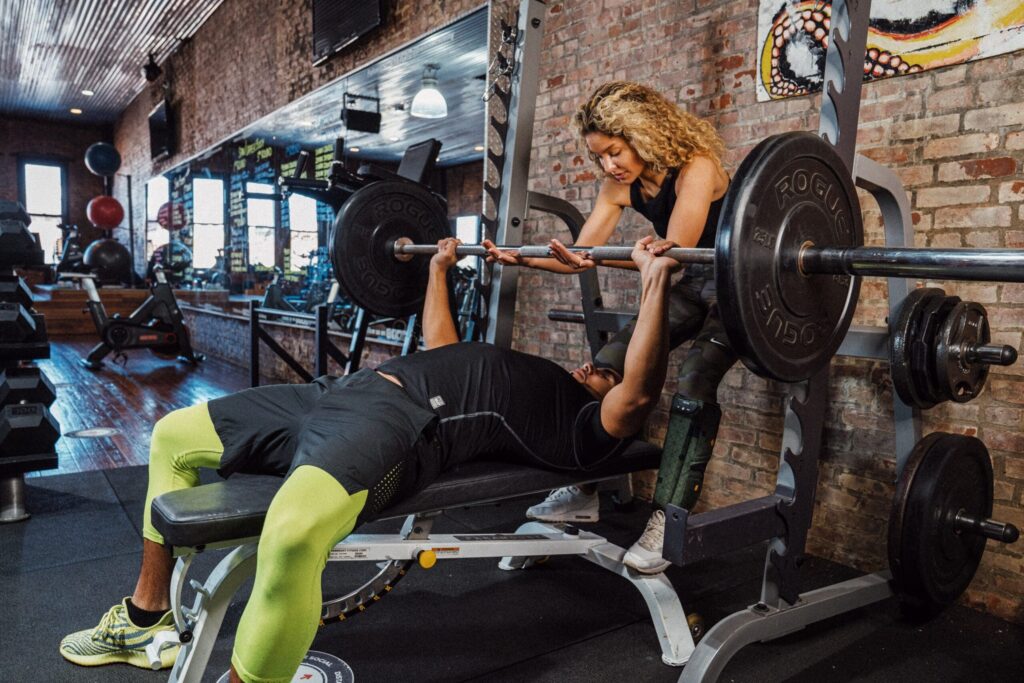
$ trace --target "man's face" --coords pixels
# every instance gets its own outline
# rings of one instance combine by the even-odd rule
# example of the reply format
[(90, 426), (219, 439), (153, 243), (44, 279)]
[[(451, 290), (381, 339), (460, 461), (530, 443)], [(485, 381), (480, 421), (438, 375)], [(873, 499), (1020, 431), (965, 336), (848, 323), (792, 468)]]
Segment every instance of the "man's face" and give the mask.
[(617, 372), (608, 368), (595, 368), (591, 362), (570, 371), (571, 376), (597, 398), (601, 399), (615, 386), (621, 382), (621, 378)]

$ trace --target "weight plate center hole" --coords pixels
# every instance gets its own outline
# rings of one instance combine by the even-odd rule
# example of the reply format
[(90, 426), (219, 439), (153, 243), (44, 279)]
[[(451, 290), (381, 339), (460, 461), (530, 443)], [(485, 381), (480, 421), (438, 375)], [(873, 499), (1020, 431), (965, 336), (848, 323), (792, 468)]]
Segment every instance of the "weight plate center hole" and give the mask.
[(823, 295), (830, 298), (837, 295), (845, 300), (846, 286), (841, 287), (835, 292), (830, 291), (836, 288), (831, 275), (807, 275), (802, 272), (800, 266), (801, 251), (810, 245), (826, 243), (818, 233), (830, 220), (814, 202), (802, 202), (790, 208), (779, 231), (775, 248), (775, 281), (779, 299), (791, 314), (801, 318), (822, 316), (828, 308), (821, 305)]

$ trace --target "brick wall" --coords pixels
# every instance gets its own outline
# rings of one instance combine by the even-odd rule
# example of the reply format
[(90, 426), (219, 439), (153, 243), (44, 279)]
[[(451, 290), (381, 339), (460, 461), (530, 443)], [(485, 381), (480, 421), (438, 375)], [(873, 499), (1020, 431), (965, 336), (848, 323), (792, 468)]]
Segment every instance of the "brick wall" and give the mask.
[[(99, 141), (109, 141), (113, 140), (110, 127), (79, 125), (3, 117), (0, 121), (0, 198), (18, 201), (19, 183), (18, 160), (20, 155), (45, 157), (64, 162), (67, 170), (68, 220), (82, 228), (83, 243), (87, 243), (100, 235), (89, 224), (86, 217), (86, 206), (91, 199), (103, 193), (103, 179), (89, 172), (84, 163), (85, 150), (92, 144)], [(54, 245), (42, 245), (48, 255)]]
[(448, 199), (448, 215), (452, 218), (462, 215), (480, 214), (483, 191), (483, 165), (481, 161), (444, 169), (446, 191)]
[[(732, 170), (757, 142), (775, 132), (817, 129), (819, 96), (757, 104), (754, 91), (757, 3), (719, 0), (579, 1), (552, 3), (547, 17), (534, 131), (530, 188), (564, 197), (587, 213), (599, 187), (593, 168), (580, 152), (568, 124), (575, 106), (599, 81), (626, 78), (654, 85), (697, 114), (712, 119), (728, 145), (727, 164)], [(1024, 52), (864, 85), (858, 152), (898, 171), (912, 199), (916, 246), (1024, 247)], [(809, 552), (873, 571), (885, 565), (885, 529), (892, 497), (894, 469), (891, 384), (887, 364), (840, 358), (833, 365), (825, 447), (814, 524), (808, 543)], [(724, 417), (702, 504), (707, 509), (769, 493), (774, 485), (781, 434), (782, 387), (738, 367), (729, 372), (720, 393)], [(945, 430), (977, 435), (989, 446), (995, 470), (995, 517), (1021, 525), (1024, 521), (1024, 363), (1010, 368), (994, 368), (986, 394), (970, 404), (946, 404), (924, 414), (924, 431)], [(515, 346), (571, 364), (583, 359), (585, 343), (579, 327), (546, 321), (547, 309), (576, 305), (579, 291), (559, 276), (529, 272), (520, 277)], [(1024, 548), (991, 543), (965, 602), (1011, 620), (1024, 622)], [(995, 341), (1020, 348), (1024, 326), (1024, 287), (1015, 284), (929, 282), (965, 299), (981, 302), (989, 311)], [(885, 281), (868, 278), (863, 287), (855, 323), (883, 325), (887, 309)], [(607, 305), (636, 306), (636, 277), (610, 270), (600, 275)], [(862, 194), (868, 243), (883, 242), (878, 210), (867, 194)], [(666, 387), (660, 411), (650, 423), (651, 438), (663, 437), (668, 399), (676, 387), (673, 379)], [(623, 221), (619, 235), (626, 242), (650, 231), (634, 214)], [(552, 235), (553, 223), (530, 220), (525, 241), (542, 242)], [(672, 355), (671, 377), (683, 353)]]

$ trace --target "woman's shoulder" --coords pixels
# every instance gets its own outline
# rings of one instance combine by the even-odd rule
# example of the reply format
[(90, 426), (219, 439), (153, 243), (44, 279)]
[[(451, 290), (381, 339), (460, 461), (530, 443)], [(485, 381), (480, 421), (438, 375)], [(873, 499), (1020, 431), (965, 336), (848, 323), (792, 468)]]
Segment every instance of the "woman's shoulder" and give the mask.
[(684, 183), (700, 182), (710, 184), (717, 190), (727, 188), (729, 181), (729, 176), (722, 164), (718, 159), (705, 155), (696, 155), (680, 169), (676, 178), (676, 186), (677, 192), (682, 189)]

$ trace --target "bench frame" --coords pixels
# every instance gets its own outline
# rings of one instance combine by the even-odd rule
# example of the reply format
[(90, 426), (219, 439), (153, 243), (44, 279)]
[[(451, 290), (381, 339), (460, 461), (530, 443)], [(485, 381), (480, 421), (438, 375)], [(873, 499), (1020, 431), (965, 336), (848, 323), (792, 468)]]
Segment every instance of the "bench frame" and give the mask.
[[(665, 664), (680, 667), (688, 661), (695, 645), (685, 613), (674, 588), (664, 574), (642, 575), (621, 564), (626, 550), (596, 534), (571, 527), (532, 521), (521, 525), (514, 533), (431, 534), (432, 522), (441, 511), (434, 510), (408, 515), (399, 534), (352, 534), (336, 545), (327, 562), (379, 561), (384, 563), (379, 572), (350, 594), (324, 602), (325, 616), (345, 618), (341, 606), (361, 611), (380, 598), (381, 587), (389, 582), (389, 578), (417, 560), (425, 550), (434, 552), (439, 560), (498, 557), (501, 570), (526, 569), (538, 559), (558, 555), (577, 555), (627, 580), (640, 592), (651, 615)], [(173, 550), (177, 560), (171, 581), (171, 599), (177, 632), (163, 633), (146, 649), (152, 663), (158, 661), (160, 649), (179, 643), (183, 645), (168, 680), (175, 683), (199, 683), (203, 676), (226, 613), (238, 589), (256, 573), (257, 536), (198, 547), (180, 547)], [(235, 548), (216, 565), (203, 584), (187, 577), (193, 561), (200, 552), (227, 547)], [(184, 606), (186, 584), (196, 591), (192, 607)]]

